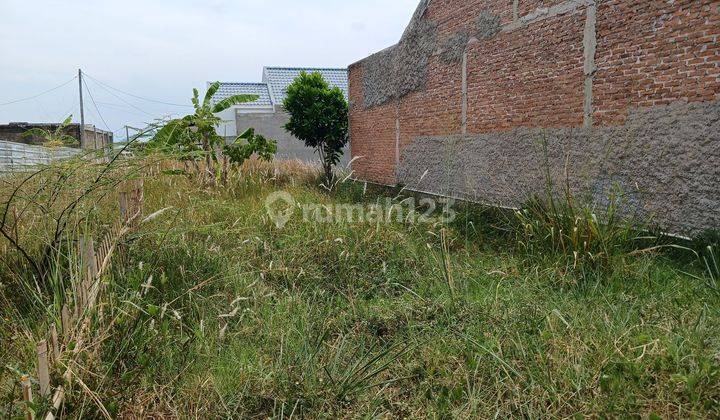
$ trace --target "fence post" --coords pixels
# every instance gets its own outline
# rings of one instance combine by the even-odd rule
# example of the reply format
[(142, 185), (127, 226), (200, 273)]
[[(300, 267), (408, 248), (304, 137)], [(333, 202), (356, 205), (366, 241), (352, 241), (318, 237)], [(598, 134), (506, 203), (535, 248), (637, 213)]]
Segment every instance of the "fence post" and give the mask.
[(90, 299), (90, 291), (93, 283), (98, 273), (98, 269), (94, 245), (93, 237), (86, 237), (85, 242), (84, 256), (86, 268), (87, 269), (85, 278), (83, 282), (83, 288), (86, 299), (83, 310), (89, 309), (89, 306), (93, 304)]
[(53, 356), (53, 360), (57, 363), (60, 357), (60, 352), (59, 345), (57, 328), (55, 322), (50, 323), (50, 330), (51, 344)]
[(132, 225), (137, 226), (142, 216), (142, 203), (144, 195), (144, 184), (143, 179), (137, 179), (133, 184), (132, 192), (131, 197), (131, 217), (133, 217), (133, 221)]
[(21, 378), (21, 384), (23, 395), (23, 399), (25, 403), (26, 407), (26, 414), (25, 416), (26, 420), (34, 420), (35, 417), (30, 405), (33, 402), (32, 389), (30, 378), (28, 375), (23, 375)]
[(63, 305), (61, 312), (62, 332), (66, 339), (68, 339), (70, 335), (71, 329), (71, 322), (69, 312), (67, 305)]
[(49, 371), (47, 340), (43, 340), (38, 343), (37, 347), (38, 365), (38, 379), (40, 387), (40, 394), (43, 396), (48, 396), (50, 392), (50, 382)]
[(126, 190), (124, 190), (119, 192), (119, 206), (120, 212), (121, 222), (124, 223), (127, 221), (128, 217), (128, 195)]
[(79, 262), (79, 281), (73, 282), (73, 286), (75, 290), (76, 294), (74, 313), (74, 318), (79, 319), (85, 307), (86, 295), (85, 297), (84, 289), (85, 279), (87, 275), (87, 257), (85, 252), (86, 248), (85, 237), (81, 237), (78, 244)]

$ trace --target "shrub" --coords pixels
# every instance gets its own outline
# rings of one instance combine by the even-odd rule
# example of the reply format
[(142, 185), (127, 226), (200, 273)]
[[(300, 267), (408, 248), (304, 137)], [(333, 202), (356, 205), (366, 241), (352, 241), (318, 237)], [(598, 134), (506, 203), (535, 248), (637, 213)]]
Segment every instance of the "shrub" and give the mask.
[(283, 104), (285, 109), (290, 115), (290, 121), (284, 126), (291, 134), (304, 142), (307, 147), (315, 148), (321, 159), (328, 187), (332, 184), (332, 167), (338, 164), (342, 155), (342, 150), (348, 142), (348, 105), (343, 93), (338, 87), (331, 88), (319, 72), (309, 74), (302, 71), (299, 77), (287, 88), (287, 96)]

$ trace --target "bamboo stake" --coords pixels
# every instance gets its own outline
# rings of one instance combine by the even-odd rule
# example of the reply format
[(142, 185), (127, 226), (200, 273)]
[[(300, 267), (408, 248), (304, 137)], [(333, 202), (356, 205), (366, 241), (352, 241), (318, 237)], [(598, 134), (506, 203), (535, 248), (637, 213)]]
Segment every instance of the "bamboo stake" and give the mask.
[(40, 393), (43, 397), (49, 395), (50, 391), (50, 380), (49, 373), (48, 354), (47, 340), (43, 340), (38, 343), (37, 347), (38, 365), (38, 379), (40, 387)]
[(53, 420), (56, 418), (52, 411), (57, 412), (60, 408), (64, 400), (65, 392), (62, 386), (59, 386), (56, 392), (53, 396), (52, 401), (53, 409), (46, 414), (45, 420)]
[(127, 192), (123, 191), (122, 190), (119, 194), (119, 206), (120, 212), (121, 222), (126, 222), (128, 218), (128, 196)]
[(21, 378), (21, 384), (23, 395), (23, 399), (25, 403), (26, 407), (26, 414), (25, 416), (26, 420), (34, 420), (35, 416), (33, 411), (30, 406), (33, 402), (32, 389), (30, 378), (28, 375), (23, 375)]
[(50, 326), (50, 330), (51, 344), (53, 355), (53, 360), (57, 363), (60, 357), (60, 352), (59, 345), (57, 328), (54, 322)]
[[(120, 195), (121, 222), (113, 226), (100, 245), (98, 258), (96, 258), (92, 238), (85, 240), (81, 237), (80, 252), (82, 256), (81, 273), (88, 275), (83, 280), (80, 289), (84, 289), (84, 295), (83, 310), (88, 309), (84, 305), (88, 304), (92, 305), (103, 287), (98, 283), (99, 288), (92, 288), (97, 292), (92, 295), (92, 299), (86, 299), (90, 296), (88, 284), (91, 280), (94, 283), (110, 264), (110, 260), (122, 237), (130, 231), (128, 224), (128, 198), (127, 193), (123, 191)], [(132, 197), (137, 209), (132, 211), (132, 224), (136, 224), (141, 214), (141, 204), (144, 197), (143, 184), (141, 179), (132, 193)], [(59, 386), (52, 398), (53, 409), (45, 415), (45, 420), (52, 420), (56, 418), (53, 412), (57, 413), (64, 401), (65, 393), (63, 387)], [(64, 305), (61, 312), (63, 331), (67, 339), (70, 338), (72, 328), (68, 308)], [(32, 398), (30, 382), (28, 377), (23, 377), (23, 393), (26, 401), (32, 402)], [(88, 327), (90, 319), (85, 319), (77, 337), (77, 350), (81, 347), (84, 332)], [(62, 377), (69, 383), (72, 379), (72, 373), (68, 368)], [(34, 414), (28, 407), (27, 420), (34, 420)], [(57, 333), (56, 328), (53, 343), (57, 341)], [(45, 354), (47, 354), (47, 343), (43, 342), (45, 346)], [(49, 379), (48, 377), (47, 386), (49, 394)]]
[(82, 314), (84, 310), (86, 302), (86, 297), (84, 291), (85, 278), (88, 270), (88, 261), (86, 253), (86, 241), (84, 237), (79, 238), (80, 269), (79, 271), (80, 277), (79, 281), (74, 286), (76, 293), (75, 318), (78, 319)]
[(70, 334), (72, 327), (70, 319), (69, 311), (66, 305), (63, 305), (61, 312), (62, 332), (66, 339), (70, 337)]
[(95, 303), (90, 300), (90, 290), (98, 274), (98, 266), (95, 253), (93, 237), (88, 237), (85, 241), (85, 258), (87, 266), (87, 275), (84, 281), (85, 296), (89, 299), (86, 300), (84, 309), (89, 309)]

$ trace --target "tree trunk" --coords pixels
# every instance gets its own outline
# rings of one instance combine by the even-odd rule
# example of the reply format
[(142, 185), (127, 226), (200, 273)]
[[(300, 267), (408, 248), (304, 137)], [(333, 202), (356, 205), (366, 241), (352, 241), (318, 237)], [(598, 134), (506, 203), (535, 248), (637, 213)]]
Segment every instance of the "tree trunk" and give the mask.
[(332, 165), (327, 162), (325, 153), (322, 145), (317, 147), (317, 150), (320, 157), (324, 173), (326, 186), (328, 189), (332, 188), (333, 175), (332, 172)]
[(223, 185), (227, 185), (228, 183), (229, 173), (228, 175), (229, 169), (229, 161), (227, 156), (223, 155), (220, 157), (222, 164), (222, 166), (221, 181)]
[(327, 187), (332, 189), (333, 179), (333, 170), (332, 165), (328, 164), (324, 164), (324, 169)]
[(205, 162), (206, 166), (205, 170), (206, 174), (206, 181), (208, 185), (213, 186), (215, 185), (215, 174), (212, 156), (211, 155), (214, 151), (212, 150), (209, 142), (206, 136), (203, 135), (202, 145), (205, 152)]

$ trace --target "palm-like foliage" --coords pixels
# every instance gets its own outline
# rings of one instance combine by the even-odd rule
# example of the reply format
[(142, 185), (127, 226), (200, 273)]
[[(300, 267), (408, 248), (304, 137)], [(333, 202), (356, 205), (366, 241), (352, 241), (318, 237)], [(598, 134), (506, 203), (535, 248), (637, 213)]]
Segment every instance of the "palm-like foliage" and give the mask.
[[(225, 139), (217, 134), (216, 127), (223, 121), (216, 114), (224, 111), (235, 105), (254, 101), (258, 99), (258, 95), (235, 95), (213, 103), (213, 98), (221, 86), (219, 82), (214, 82), (209, 87), (202, 100), (197, 89), (193, 89), (192, 102), (195, 112), (182, 118), (170, 120), (160, 129), (149, 143), (150, 148), (157, 149), (179, 155), (181, 159), (191, 161), (197, 165), (197, 161), (204, 159), (208, 181), (212, 182), (215, 178), (219, 166), (224, 180), (226, 176), (226, 161), (228, 155), (234, 163), (238, 161), (233, 156), (244, 156), (248, 150), (247, 146), (241, 154), (238, 149), (225, 147)], [(247, 141), (249, 145), (260, 145), (263, 149), (253, 150), (251, 154), (257, 151), (261, 156), (270, 152), (274, 153), (275, 149), (266, 147), (274, 142), (265, 140), (257, 142), (253, 132), (249, 138), (241, 136), (236, 139), (235, 146), (243, 139)], [(229, 153), (225, 157), (222, 152), (234, 151), (239, 153)]]
[(30, 129), (22, 134), (22, 138), (37, 137), (43, 139), (43, 146), (49, 147), (72, 146), (77, 145), (78, 143), (77, 139), (66, 132), (67, 127), (72, 123), (72, 115), (69, 115), (55, 130), (36, 128)]
[(277, 151), (277, 145), (276, 141), (268, 139), (261, 135), (255, 133), (254, 128), (249, 128), (235, 140), (232, 144), (225, 146), (224, 152), (230, 159), (234, 163), (241, 164), (255, 154), (262, 160), (270, 161)]

